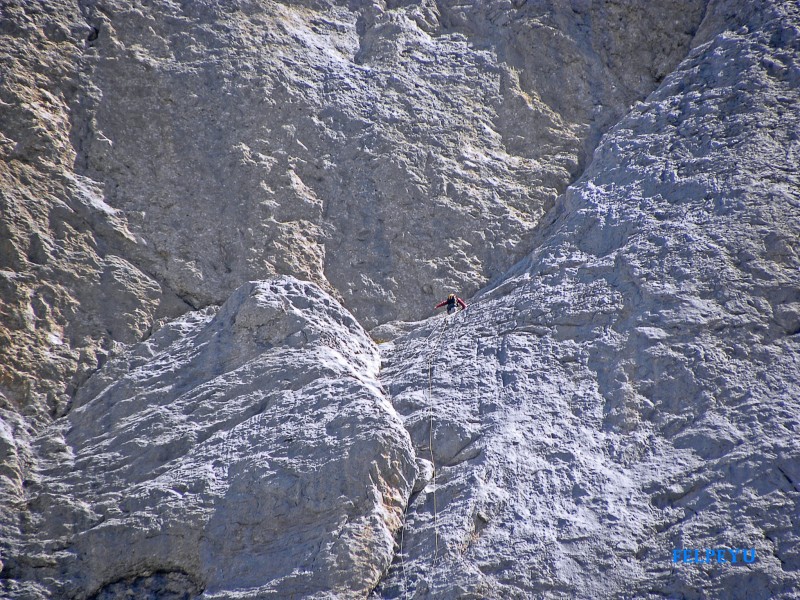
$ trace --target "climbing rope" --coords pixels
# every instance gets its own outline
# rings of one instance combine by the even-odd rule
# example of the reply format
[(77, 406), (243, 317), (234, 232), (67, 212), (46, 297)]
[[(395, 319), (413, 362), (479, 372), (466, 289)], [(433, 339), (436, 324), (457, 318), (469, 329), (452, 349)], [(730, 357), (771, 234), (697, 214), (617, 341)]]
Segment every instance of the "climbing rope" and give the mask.
[[(428, 382), (427, 398), (429, 425), (429, 451), (432, 468), (432, 488), (434, 532), (434, 546), (433, 565), (437, 563), (439, 552), (438, 511), (436, 492), (436, 484), (437, 470), (433, 447), (434, 409), (432, 385), (433, 381), (433, 370), (434, 360), (441, 346), (441, 342), (450, 323), (451, 316), (446, 314), (439, 324), (433, 327), (420, 350), (412, 355), (410, 362), (414, 362), (428, 348), (427, 366)], [(401, 597), (406, 597), (408, 589), (408, 579), (405, 562), (404, 551), (404, 536), (406, 523), (405, 518), (401, 529), (399, 553), (403, 580)], [(484, 299), (475, 304), (484, 303)]]
[[(432, 388), (433, 362), (438, 352), (444, 332), (447, 329), (449, 316), (445, 315), (432, 349), (428, 356), (428, 398), (429, 420), (429, 449), (432, 468), (432, 483), (434, 528), (434, 551), (433, 564), (435, 565), (438, 558), (439, 548), (438, 519), (438, 511), (436, 493), (436, 481), (437, 471), (433, 447), (433, 439), (434, 417)], [(436, 329), (435, 327), (428, 339), (434, 335)]]
[(399, 553), (401, 565), (402, 577), (403, 580), (402, 587), (401, 597), (403, 598), (407, 596), (408, 583), (405, 563), (404, 556), (404, 533), (406, 525), (405, 512), (401, 529), (400, 549)]
[(428, 398), (429, 420), (429, 449), (432, 468), (432, 480), (433, 506), (435, 545), (433, 563), (435, 566), (438, 556), (438, 521), (436, 491), (436, 466), (433, 449), (433, 428), (434, 424), (433, 415), (432, 386), (432, 356), (429, 356), (428, 363)]
[[(435, 538), (434, 565), (438, 556), (438, 520), (435, 491), (436, 472), (433, 451), (432, 435), (433, 425), (432, 382), (432, 362), (446, 325), (447, 315), (441, 324), (437, 323), (431, 330), (420, 350), (416, 352), (410, 357), (409, 362), (413, 363), (422, 355), (426, 348), (430, 348), (430, 340), (437, 335), (433, 353), (429, 353), (427, 360), (428, 378), (429, 435), (429, 447), (433, 472), (433, 484), (434, 522)], [(401, 597), (406, 597), (408, 589), (408, 579), (405, 562), (404, 547), (404, 536), (406, 524), (404, 514), (404, 520), (401, 529), (399, 555), (403, 582), (402, 586)]]
[[(458, 334), (465, 324), (465, 321), (475, 313), (475, 307), (488, 303), (495, 299), (490, 295), (486, 295), (469, 305), (474, 309), (457, 320), (446, 313), (443, 319), (433, 327), (418, 351), (412, 353), (404, 362), (411, 364), (415, 363), (428, 348), (429, 350), (427, 360), (428, 382), (427, 402), (428, 406), (429, 428), (429, 449), (432, 472), (433, 517), (434, 525), (434, 546), (433, 565), (438, 561), (439, 548), (438, 517), (438, 510), (436, 494), (436, 485), (437, 471), (433, 447), (434, 408), (432, 387), (433, 373), (433, 362), (439, 350), (446, 330), (451, 327), (454, 335)], [(405, 561), (404, 542), (406, 523), (406, 513), (404, 513), (401, 529), (399, 554), (402, 577), (402, 586), (401, 597), (407, 597), (408, 591), (408, 578)], [(429, 343), (435, 338), (434, 344)]]

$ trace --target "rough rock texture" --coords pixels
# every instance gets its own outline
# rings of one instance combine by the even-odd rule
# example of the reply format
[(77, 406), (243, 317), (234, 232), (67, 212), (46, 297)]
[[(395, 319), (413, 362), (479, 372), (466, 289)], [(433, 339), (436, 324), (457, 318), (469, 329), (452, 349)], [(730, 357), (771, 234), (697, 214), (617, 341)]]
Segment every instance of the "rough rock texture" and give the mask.
[(350, 314), (315, 286), (285, 278), (241, 286), (220, 309), (189, 313), (113, 359), (82, 388), (69, 415), (44, 432), (35, 445), (42, 462), (32, 491), (23, 544), (14, 549), (3, 574), (19, 582), (5, 592), (67, 598), (165, 597), (307, 597), (321, 593), (365, 596), (376, 584), (393, 557), (394, 538), (417, 471), (407, 433), (375, 379), (380, 364), (375, 346)]
[(92, 31), (72, 2), (0, 3), (0, 223), (0, 549), (0, 563), (8, 555), (4, 550), (8, 540), (18, 536), (24, 498), (23, 484), (34, 461), (29, 445), (30, 435), (63, 411), (77, 388), (105, 359), (115, 343), (132, 343), (147, 334), (155, 317), (184, 313), (188, 307), (129, 261), (133, 239), (121, 214), (104, 202), (101, 186), (72, 170), (76, 154), (72, 138), (72, 106), (80, 95), (79, 61), (85, 39)]
[(621, 2), (389, 2), (158, 1), (11, 0), (0, 3), (0, 495), (0, 543), (19, 535), (26, 477), (34, 464), (29, 437), (64, 411), (77, 391), (119, 343), (130, 344), (149, 336), (155, 321), (224, 300), (244, 281), (286, 273), (312, 280), (336, 296), (368, 327), (396, 318), (421, 318), (433, 299), (454, 286), (469, 294), (525, 254), (532, 229), (557, 195), (582, 170), (601, 133), (656, 86), (686, 52), (703, 15), (704, 1), (662, 3), (658, 8), (632, 0)]
[(670, 2), (656, 8), (637, 2), (491, 2), (359, 3), (196, 0), (192, 1), (5, 1), (0, 8), (0, 206), (0, 370), (0, 396), (7, 407), (27, 411), (40, 422), (60, 413), (77, 387), (118, 342), (131, 343), (148, 334), (153, 320), (189, 309), (222, 302), (244, 281), (285, 273), (313, 281), (340, 298), (367, 327), (393, 319), (422, 318), (432, 300), (454, 286), (470, 294), (526, 253), (530, 231), (555, 198), (581, 170), (601, 133), (651, 90), (685, 54), (702, 17), (704, 1)]
[[(385, 345), (383, 381), (406, 422), (419, 457), (433, 459), (436, 476), (410, 503), (398, 557), (379, 597), (454, 598), (795, 598), (800, 585), (800, 287), (800, 178), (796, 169), (800, 155), (800, 10), (796, 5), (759, 3), (741, 11), (721, 2), (711, 8), (705, 39), (647, 101), (638, 105), (602, 142), (588, 171), (549, 215), (535, 251), (445, 327), (440, 319)], [(672, 564), (674, 549), (756, 548), (754, 564)]]
[(453, 285), (471, 292), (523, 255), (530, 228), (583, 167), (600, 134), (642, 97), (684, 56), (702, 17), (704, 1), (673, 2), (659, 8), (633, 0), (617, 4), (545, 2), (309, 2), (151, 2), (145, 10), (128, 1), (110, 0), (85, 8), (88, 21), (99, 31), (84, 60), (91, 91), (80, 105), (84, 127), (77, 163), (82, 172), (103, 184), (107, 203), (125, 213), (133, 231), (148, 243), (140, 249), (143, 264), (196, 306), (221, 301), (243, 280), (276, 271), (292, 273), (335, 291), (360, 321), (369, 327), (391, 319), (421, 318), (429, 301)]
[[(800, 9), (787, 2), (431, 2), (108, 2), (5, 2), (0, 7), (0, 153), (0, 410), (0, 591), (9, 598), (366, 597), (443, 598), (677, 597), (789, 598), (800, 585), (800, 368), (800, 181)], [(417, 318), (450, 286), (473, 292), (531, 249), (532, 253), (484, 290), (468, 310), (449, 322), (389, 323), (371, 330), (376, 337), (399, 337), (383, 346), (381, 384), (375, 347), (360, 326)], [(756, 548), (754, 564), (672, 564), (673, 548)], [(289, 278), (240, 285), (277, 272), (292, 273), (319, 286)], [(657, 87), (607, 134), (593, 154), (602, 133)]]

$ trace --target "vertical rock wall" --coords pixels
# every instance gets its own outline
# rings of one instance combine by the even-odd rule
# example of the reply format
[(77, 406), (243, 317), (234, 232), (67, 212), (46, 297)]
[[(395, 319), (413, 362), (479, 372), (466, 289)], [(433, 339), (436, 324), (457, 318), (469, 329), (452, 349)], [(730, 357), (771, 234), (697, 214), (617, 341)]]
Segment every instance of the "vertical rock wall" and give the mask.
[[(800, 257), (796, 249), (800, 224), (800, 187), (797, 172), (800, 89), (800, 10), (785, 3), (754, 5), (746, 11), (726, 2), (712, 5), (701, 43), (648, 100), (640, 104), (604, 138), (587, 173), (567, 192), (542, 229), (536, 250), (451, 322), (434, 321), (385, 347), (383, 380), (411, 434), (418, 454), (436, 464), (436, 477), (411, 500), (398, 558), (380, 590), (380, 597), (483, 598), (554, 598), (661, 597), (794, 598), (800, 582), (800, 532), (796, 518), (800, 504), (800, 370)], [(728, 549), (722, 563), (714, 553), (707, 564), (683, 563), (684, 549), (705, 559), (705, 550)], [(747, 548), (757, 557), (752, 564), (731, 564), (732, 550)]]
[(117, 342), (129, 343), (145, 336), (155, 318), (222, 301), (244, 281), (283, 272), (312, 280), (344, 300), (360, 321), (369, 327), (393, 319), (420, 318), (430, 301), (453, 286), (470, 294), (524, 254), (531, 231), (555, 198), (581, 170), (599, 135), (637, 99), (643, 98), (684, 54), (702, 15), (703, 2), (667, 4), (670, 19), (637, 3), (485, 3), (359, 4), (254, 2), (108, 2), (8, 2), (2, 6), (2, 237), (2, 393), (11, 407), (29, 409), (39, 421), (60, 413), (78, 385)]
[[(109, 2), (7, 2), (2, 9), (0, 304), (0, 459), (2, 592), (12, 598), (340, 596), (425, 597), (789, 597), (798, 586), (797, 360), (798, 310), (798, 9), (787, 3), (492, 2), (304, 3), (256, 2)], [(420, 317), (450, 287), (472, 293), (530, 249), (535, 249), (448, 326), (432, 321), (383, 347), (382, 389), (375, 347), (359, 326)], [(673, 548), (755, 547), (754, 565), (674, 565)], [(294, 273), (328, 290), (287, 278), (241, 285), (274, 273)], [(656, 87), (656, 91), (617, 124), (592, 155), (602, 134)]]
[[(29, 437), (63, 413), (83, 383), (122, 345), (147, 338), (157, 320), (225, 300), (242, 282), (285, 272), (314, 281), (341, 299), (367, 327), (395, 318), (417, 318), (434, 297), (455, 286), (469, 294), (525, 253), (528, 238), (543, 212), (583, 167), (599, 135), (637, 99), (645, 96), (684, 54), (703, 14), (703, 2), (668, 4), (669, 21), (636, 3), (403, 3), (166, 2), (12, 1), (0, 5), (0, 495), (0, 544), (26, 534), (24, 484), (34, 464)], [(640, 42), (646, 24), (647, 49)]]
[(650, 91), (684, 55), (702, 16), (703, 2), (665, 4), (656, 9), (637, 2), (605, 3), (373, 3), (196, 2), (179, 6), (158, 2), (143, 10), (125, 1), (114, 0), (86, 8), (88, 20), (99, 33), (86, 55), (87, 92), (78, 167), (105, 186), (107, 203), (125, 212), (134, 230), (147, 242), (140, 259), (195, 306), (222, 301), (243, 280), (284, 271), (316, 282), (337, 294), (366, 326), (423, 316), (422, 307), (445, 289), (456, 287), (470, 293), (524, 254), (530, 231), (558, 194), (580, 173), (600, 134)]

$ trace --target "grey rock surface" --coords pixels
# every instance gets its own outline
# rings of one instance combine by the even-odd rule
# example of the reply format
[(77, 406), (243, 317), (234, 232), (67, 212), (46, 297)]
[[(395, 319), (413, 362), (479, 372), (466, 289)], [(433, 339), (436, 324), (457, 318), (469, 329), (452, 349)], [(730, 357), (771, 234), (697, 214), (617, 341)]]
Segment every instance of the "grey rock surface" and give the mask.
[[(448, 323), (440, 318), (385, 345), (383, 380), (412, 437), (418, 456), (434, 459), (435, 477), (410, 503), (398, 558), (376, 597), (453, 598), (795, 598), (800, 585), (800, 323), (797, 310), (800, 297), (800, 181), (797, 168), (800, 151), (800, 8), (782, 2), (735, 11), (732, 3), (718, 3), (709, 15), (715, 28), (664, 83), (604, 138), (590, 167), (547, 218), (535, 251)], [(673, 549), (756, 549), (753, 564), (705, 564), (673, 563)]]
[[(800, 352), (800, 181), (800, 8), (780, 0), (645, 3), (634, 1), (346, 2), (56, 0), (0, 4), (0, 593), (6, 598), (222, 598), (293, 597), (540, 598), (792, 598), (800, 586)], [(674, 564), (673, 549), (755, 548), (753, 564)], [(470, 308), (452, 318), (416, 322), (452, 287), (470, 300)], [(286, 272), (314, 283), (288, 278), (242, 283)]]
[(221, 308), (192, 312), (166, 325), (145, 342), (126, 348), (83, 386), (70, 413), (38, 437), (35, 449), (41, 460), (35, 481), (29, 482), (27, 535), (7, 559), (4, 574), (13, 581), (5, 591), (19, 597), (100, 598), (158, 597), (213, 598), (363, 597), (375, 586), (392, 559), (394, 541), (417, 471), (408, 435), (376, 379), (380, 361), (375, 347), (353, 317), (315, 286), (287, 278), (243, 284)]
[[(176, 295), (196, 307), (223, 302), (242, 282), (282, 272), (312, 280), (341, 298), (366, 327), (393, 319), (421, 318), (430, 301), (453, 286), (470, 294), (526, 253), (531, 230), (556, 197), (581, 170), (601, 133), (651, 90), (685, 54), (702, 17), (703, 1), (673, 2), (655, 8), (639, 3), (454, 3), (297, 3), (199, 0), (193, 3), (59, 0), (51, 2), (8, 2), (1, 5), (0, 55), (3, 59), (0, 184), (3, 215), (0, 242), (4, 397), (43, 418), (59, 413), (87, 372), (97, 367), (114, 342), (141, 340), (155, 319), (188, 310)], [(126, 309), (108, 313), (111, 303)]]
[(0, 5), (0, 204), (0, 370), (0, 398), (6, 410), (24, 412), (39, 425), (60, 414), (86, 376), (102, 364), (115, 342), (130, 343), (148, 335), (154, 320), (223, 301), (243, 282), (285, 272), (317, 283), (343, 301), (367, 328), (394, 319), (420, 319), (433, 299), (454, 286), (469, 295), (525, 254), (533, 226), (583, 168), (601, 134), (653, 88), (685, 54), (702, 17), (704, 1), (668, 2), (658, 9), (639, 2), (427, 2), (423, 3), (226, 1), (156, 2), (53, 0), (45, 3), (27, 0)]
[(121, 0), (18, 0), (0, 3), (0, 458), (0, 555), (7, 555), (6, 541), (23, 535), (24, 482), (36, 463), (29, 441), (46, 424), (64, 414), (75, 394), (121, 343), (130, 344), (150, 336), (157, 321), (225, 300), (244, 281), (286, 273), (314, 281), (340, 299), (368, 328), (391, 319), (421, 319), (432, 300), (454, 286), (469, 295), (526, 253), (531, 231), (558, 194), (582, 171), (600, 135), (658, 83), (684, 55), (702, 18), (704, 1), (664, 3), (663, 12), (637, 2), (536, 2), (436, 3), (219, 1), (137, 3)]
[(77, 162), (82, 173), (103, 184), (106, 202), (126, 215), (132, 231), (142, 239), (139, 262), (195, 306), (222, 302), (241, 281), (280, 271), (310, 280), (337, 294), (364, 326), (423, 317), (430, 301), (453, 286), (470, 294), (524, 255), (530, 232), (558, 195), (581, 172), (601, 133), (648, 93), (683, 58), (702, 17), (704, 2), (622, 3), (508, 2), (249, 2), (153, 2), (143, 11), (127, 0), (108, 0), (84, 10), (99, 35), (85, 55), (87, 92), (79, 107), (83, 129)]
[(132, 343), (148, 333), (155, 318), (182, 314), (189, 307), (132, 263), (130, 248), (135, 243), (122, 214), (105, 203), (101, 185), (75, 171), (74, 106), (81, 94), (80, 63), (85, 38), (92, 33), (74, 2), (3, 2), (0, 6), (0, 563), (9, 557), (9, 540), (18, 539), (25, 532), (25, 482), (37, 460), (30, 447), (31, 436), (64, 411), (76, 390), (107, 357), (115, 343)]

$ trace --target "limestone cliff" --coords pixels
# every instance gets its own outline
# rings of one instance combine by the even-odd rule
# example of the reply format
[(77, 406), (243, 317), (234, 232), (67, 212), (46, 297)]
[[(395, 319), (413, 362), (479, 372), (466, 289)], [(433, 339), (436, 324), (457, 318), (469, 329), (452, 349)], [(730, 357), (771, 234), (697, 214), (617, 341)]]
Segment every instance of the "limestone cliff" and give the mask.
[[(800, 585), (800, 369), (800, 181), (800, 9), (785, 2), (414, 1), (410, 2), (138, 1), (4, 3), (1, 8), (0, 316), (0, 492), (0, 589), (8, 598), (196, 598), (317, 597), (513, 598), (789, 598)], [(673, 549), (754, 548), (753, 563), (675, 563)], [(470, 300), (466, 313), (414, 323), (453, 286)]]
[(322, 590), (345, 596), (364, 595), (375, 586), (392, 559), (394, 541), (417, 471), (409, 437), (376, 379), (380, 357), (366, 333), (335, 301), (311, 285), (285, 278), (241, 286), (220, 308), (188, 313), (113, 359), (81, 388), (71, 412), (40, 437), (34, 449), (42, 461), (28, 486), (32, 499), (27, 532), (8, 558), (3, 572), (14, 581), (10, 592), (60, 597), (193, 597), (201, 592), (205, 598), (252, 597), (306, 597)]
[(454, 287), (469, 295), (527, 253), (531, 232), (555, 199), (583, 169), (600, 135), (654, 88), (685, 54), (703, 15), (703, 1), (671, 2), (659, 8), (637, 2), (426, 2), (422, 3), (226, 1), (152, 2), (62, 0), (58, 2), (5, 2), (2, 7), (2, 201), (2, 246), (3, 394), (12, 406), (34, 412), (40, 421), (59, 414), (87, 374), (105, 360), (115, 342), (131, 343), (145, 337), (155, 319), (222, 302), (243, 282), (283, 273), (313, 281), (341, 299), (367, 328), (393, 319), (420, 319), (439, 295)]
[[(589, 168), (548, 217), (533, 252), (447, 325), (435, 320), (386, 346), (383, 380), (414, 441), (417, 453), (438, 465), (437, 478), (410, 503), (400, 556), (380, 592), (383, 597), (485, 598), (573, 597), (582, 598), (793, 598), (800, 587), (800, 443), (800, 257), (796, 251), (800, 226), (800, 181), (797, 170), (800, 123), (800, 10), (779, 4), (741, 13), (717, 35), (705, 28), (706, 38), (645, 102), (639, 104), (602, 141)], [(686, 564), (673, 562), (673, 550), (753, 548), (758, 559), (752, 564)], [(733, 12), (726, 6), (715, 6), (709, 23)]]

